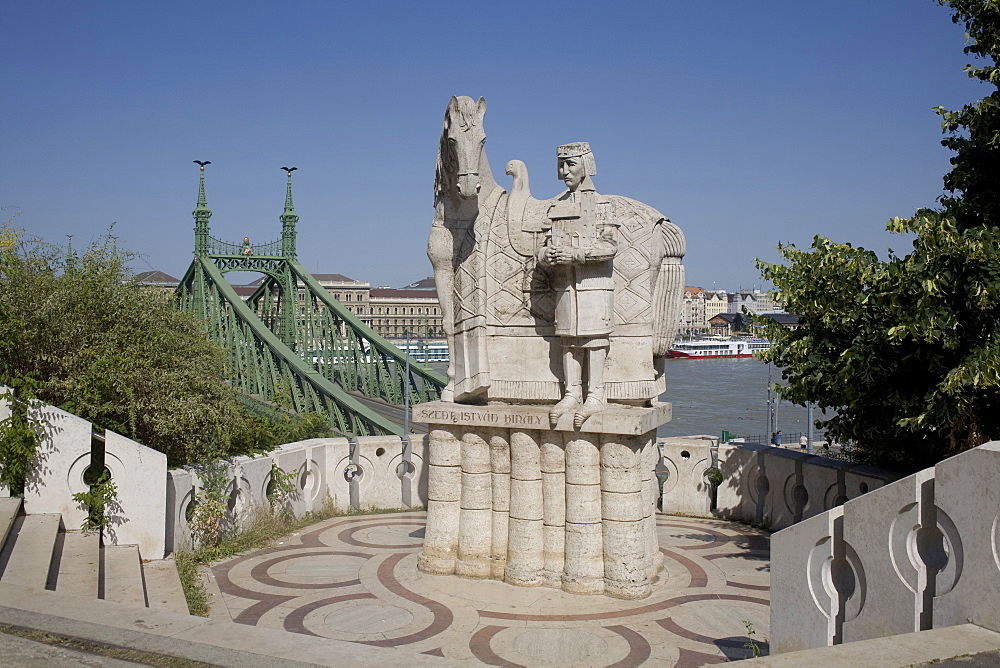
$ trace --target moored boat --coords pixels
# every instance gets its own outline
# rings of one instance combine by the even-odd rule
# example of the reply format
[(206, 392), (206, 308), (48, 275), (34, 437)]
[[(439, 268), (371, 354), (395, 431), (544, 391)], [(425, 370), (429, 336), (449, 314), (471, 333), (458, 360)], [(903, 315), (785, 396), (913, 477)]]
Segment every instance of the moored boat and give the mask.
[(769, 349), (771, 345), (769, 341), (758, 339), (735, 339), (731, 340), (715, 339), (705, 339), (701, 340), (675, 343), (667, 353), (667, 357), (677, 359), (743, 358), (753, 357), (753, 353)]

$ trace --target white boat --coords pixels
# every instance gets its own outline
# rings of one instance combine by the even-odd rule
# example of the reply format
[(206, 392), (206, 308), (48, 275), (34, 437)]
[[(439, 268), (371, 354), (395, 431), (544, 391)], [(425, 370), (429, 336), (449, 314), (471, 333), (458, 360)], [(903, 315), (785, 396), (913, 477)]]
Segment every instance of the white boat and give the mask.
[(700, 340), (675, 343), (667, 353), (667, 357), (678, 359), (740, 358), (752, 357), (753, 353), (768, 350), (771, 346), (771, 342), (760, 339), (735, 339), (731, 340), (713, 339)]
[(408, 347), (406, 343), (396, 343), (397, 347), (404, 353), (410, 355), (412, 360), (421, 363), (449, 362), (449, 350), (446, 343), (426, 343), (422, 344), (417, 342), (412, 341)]

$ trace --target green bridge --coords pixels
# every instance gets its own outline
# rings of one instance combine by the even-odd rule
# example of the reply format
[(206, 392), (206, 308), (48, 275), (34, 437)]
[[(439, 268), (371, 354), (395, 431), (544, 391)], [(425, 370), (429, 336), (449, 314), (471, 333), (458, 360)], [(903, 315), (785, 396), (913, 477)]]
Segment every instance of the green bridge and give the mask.
[[(412, 404), (438, 399), (447, 378), (412, 360), (408, 364), (404, 352), (378, 335), (330, 295), (296, 259), (296, 225), (298, 218), (292, 202), (292, 168), (286, 169), (288, 180), (280, 239), (253, 245), (247, 237), (237, 244), (211, 237), (208, 220), (212, 217), (205, 194), (204, 164), (199, 163), (201, 169), (195, 219), (195, 257), (176, 292), (181, 305), (205, 322), (209, 335), (228, 351), (228, 373), (233, 386), (241, 390), (248, 402), (258, 407), (291, 406), (296, 412), (327, 411), (335, 431), (346, 436), (389, 434), (402, 435), (401, 408), (408, 395)], [(245, 303), (224, 276), (232, 271), (261, 273), (265, 278)]]

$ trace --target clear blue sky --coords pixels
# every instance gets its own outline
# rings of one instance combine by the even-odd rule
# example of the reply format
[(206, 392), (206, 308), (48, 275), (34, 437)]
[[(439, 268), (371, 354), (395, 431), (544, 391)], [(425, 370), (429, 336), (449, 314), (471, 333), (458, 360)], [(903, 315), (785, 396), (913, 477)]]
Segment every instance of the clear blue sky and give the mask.
[(807, 246), (815, 233), (873, 248), (906, 251), (910, 242), (883, 232), (886, 219), (934, 204), (949, 164), (932, 106), (959, 107), (989, 92), (964, 77), (963, 31), (934, 0), (563, 2), (180, 2), (9, 0), (0, 6), (0, 78), (3, 82), (0, 206), (23, 209), (17, 224), (50, 241), (86, 245), (115, 221), (121, 243), (147, 257), (137, 270), (159, 269), (181, 277), (191, 259), (197, 175), (194, 159), (211, 160), (206, 177), (214, 237), (263, 241), (278, 237), (285, 181), (282, 165), (297, 166), (295, 189), (300, 260), (312, 271), (336, 272), (377, 285), (401, 286), (432, 273), (424, 251), (432, 213), (434, 162), (444, 108), (452, 94), (487, 97), (487, 152), (503, 186), (505, 162), (516, 157), (527, 162), (535, 196), (550, 197), (562, 190), (555, 174), (554, 146), (571, 141), (590, 140), (597, 159), (599, 192), (631, 196), (656, 208), (682, 227), (688, 238), (688, 284), (731, 289), (761, 285), (753, 258), (775, 261), (778, 241)]

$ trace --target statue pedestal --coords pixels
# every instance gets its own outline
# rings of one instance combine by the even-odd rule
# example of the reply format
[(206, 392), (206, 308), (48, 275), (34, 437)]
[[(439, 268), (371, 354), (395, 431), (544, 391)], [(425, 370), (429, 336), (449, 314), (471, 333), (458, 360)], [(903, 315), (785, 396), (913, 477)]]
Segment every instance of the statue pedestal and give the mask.
[(602, 594), (627, 600), (647, 597), (662, 567), (655, 526), (655, 507), (658, 487), (654, 473), (657, 458), (655, 428), (671, 419), (670, 403), (657, 403), (648, 408), (613, 406), (589, 418), (579, 430), (572, 428), (572, 415), (564, 415), (555, 429), (549, 429), (548, 405), (499, 405), (477, 406), (432, 401), (413, 407), (413, 420), (429, 424), (428, 513), (424, 544), (417, 567), (428, 573), (495, 579), (521, 586), (549, 586), (580, 594)]

